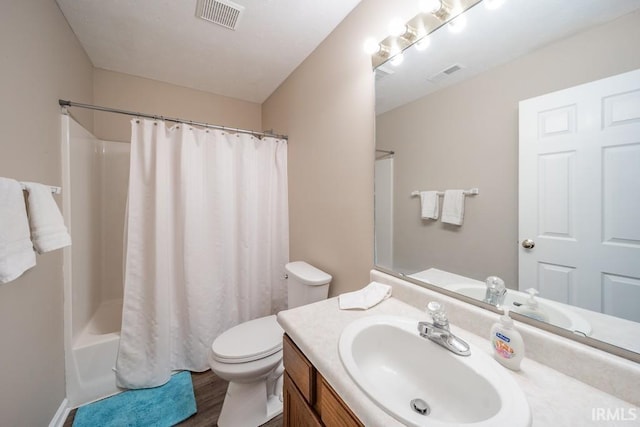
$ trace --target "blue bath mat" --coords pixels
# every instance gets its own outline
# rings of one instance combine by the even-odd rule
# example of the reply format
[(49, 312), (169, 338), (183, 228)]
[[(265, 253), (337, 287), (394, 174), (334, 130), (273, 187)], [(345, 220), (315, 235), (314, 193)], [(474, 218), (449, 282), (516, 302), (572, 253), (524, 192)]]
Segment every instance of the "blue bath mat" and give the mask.
[(161, 386), (149, 389), (131, 390), (116, 395), (78, 408), (73, 423), (73, 427), (169, 427), (174, 425), (196, 413), (196, 406), (190, 371), (184, 371), (172, 376), (169, 382)]

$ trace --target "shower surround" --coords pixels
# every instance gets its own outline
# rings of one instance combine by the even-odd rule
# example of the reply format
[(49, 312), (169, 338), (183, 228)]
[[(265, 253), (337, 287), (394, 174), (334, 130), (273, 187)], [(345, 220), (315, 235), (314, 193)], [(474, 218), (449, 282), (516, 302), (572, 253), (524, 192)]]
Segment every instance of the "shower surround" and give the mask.
[(116, 387), (113, 369), (119, 344), (122, 312), (123, 282), (123, 249), (124, 225), (129, 169), (130, 143), (100, 141), (69, 116), (62, 114), (61, 119), (62, 130), (63, 214), (72, 237), (73, 245), (64, 251), (64, 298), (65, 302), (64, 321), (66, 379), (67, 397), (72, 408), (122, 391)]

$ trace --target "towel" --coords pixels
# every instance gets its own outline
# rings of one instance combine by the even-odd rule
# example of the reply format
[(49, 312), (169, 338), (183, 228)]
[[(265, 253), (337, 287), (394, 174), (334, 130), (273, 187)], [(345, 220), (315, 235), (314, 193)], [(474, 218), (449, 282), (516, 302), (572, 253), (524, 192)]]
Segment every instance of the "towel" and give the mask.
[(463, 225), (465, 195), (463, 190), (446, 190), (444, 196), (441, 222), (457, 225)]
[(22, 188), (19, 182), (12, 179), (0, 178), (0, 283), (6, 283), (19, 277), (27, 270), (36, 264), (36, 259), (29, 233), (29, 229)]
[(28, 194), (28, 209), (29, 223), (33, 244), (38, 253), (44, 253), (71, 245), (71, 238), (67, 231), (61, 214), (56, 203), (53, 198), (50, 187), (41, 184), (28, 182), (23, 182)]
[(386, 285), (373, 281), (361, 290), (342, 294), (339, 297), (339, 306), (341, 310), (352, 309), (357, 309), (366, 310), (376, 305), (382, 301), (390, 297), (392, 289), (391, 286)]
[(439, 197), (437, 191), (420, 191), (421, 209), (421, 219), (430, 219), (437, 220), (439, 215)]

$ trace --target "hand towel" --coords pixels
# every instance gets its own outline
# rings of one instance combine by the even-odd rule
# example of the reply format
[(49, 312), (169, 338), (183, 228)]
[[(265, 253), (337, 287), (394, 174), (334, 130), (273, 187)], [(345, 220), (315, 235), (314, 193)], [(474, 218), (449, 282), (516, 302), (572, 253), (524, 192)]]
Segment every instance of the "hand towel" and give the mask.
[(444, 196), (441, 222), (457, 225), (462, 225), (464, 216), (464, 208), (465, 196), (463, 190), (446, 190)]
[(420, 191), (421, 209), (421, 219), (430, 219), (437, 220), (439, 215), (439, 197), (437, 191)]
[(341, 310), (352, 309), (357, 309), (366, 310), (376, 305), (382, 301), (390, 297), (392, 290), (391, 286), (386, 285), (373, 281), (361, 290), (342, 294), (339, 297), (339, 306)]
[(19, 277), (27, 270), (37, 263), (30, 236), (24, 198), (20, 182), (11, 179), (0, 178), (0, 283), (6, 283)]
[(63, 218), (56, 203), (53, 198), (50, 187), (41, 184), (28, 182), (23, 182), (28, 193), (28, 208), (29, 222), (33, 244), (38, 253), (44, 253), (71, 245), (71, 238), (66, 229)]

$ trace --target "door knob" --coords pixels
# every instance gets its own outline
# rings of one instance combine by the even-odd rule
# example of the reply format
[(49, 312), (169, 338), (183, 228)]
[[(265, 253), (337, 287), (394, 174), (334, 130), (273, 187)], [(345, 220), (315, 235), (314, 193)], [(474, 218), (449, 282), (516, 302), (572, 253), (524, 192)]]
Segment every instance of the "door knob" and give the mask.
[(522, 241), (522, 247), (526, 249), (530, 249), (534, 248), (535, 244), (536, 243), (532, 240), (530, 239), (526, 239)]

